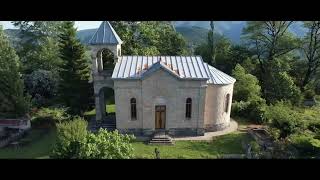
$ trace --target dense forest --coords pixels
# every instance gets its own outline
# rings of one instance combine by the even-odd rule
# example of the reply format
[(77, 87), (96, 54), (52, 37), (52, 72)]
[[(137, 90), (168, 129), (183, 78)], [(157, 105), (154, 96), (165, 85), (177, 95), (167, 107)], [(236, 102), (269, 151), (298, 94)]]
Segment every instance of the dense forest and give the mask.
[[(251, 21), (242, 29), (241, 38), (241, 43), (233, 43), (229, 38), (216, 32), (215, 22), (211, 21), (206, 35), (200, 37), (206, 39), (195, 43), (192, 48), (181, 33), (177, 32), (170, 22), (144, 21), (139, 23), (123, 21), (110, 21), (112, 25), (123, 41), (122, 54), (141, 55), (201, 55), (204, 61), (237, 79), (234, 91), (232, 110), (232, 117), (238, 117), (252, 123), (263, 124), (267, 126), (269, 131), (279, 145), (279, 149), (275, 150), (278, 155), (286, 157), (292, 155), (304, 157), (308, 156), (319, 157), (320, 149), (320, 108), (318, 104), (320, 91), (320, 21), (306, 21), (302, 24), (307, 31), (304, 36), (298, 36), (288, 30), (295, 23), (291, 21)], [(11, 43), (0, 26), (0, 99), (2, 99), (0, 106), (0, 116), (7, 117), (19, 116), (30, 113), (34, 108), (51, 107), (67, 107), (70, 114), (82, 116), (84, 111), (92, 108), (93, 96), (90, 72), (90, 49), (77, 38), (77, 33), (73, 22), (53, 21), (14, 21), (13, 24), (19, 29), (19, 33), (15, 35), (20, 39), (19, 43)]]

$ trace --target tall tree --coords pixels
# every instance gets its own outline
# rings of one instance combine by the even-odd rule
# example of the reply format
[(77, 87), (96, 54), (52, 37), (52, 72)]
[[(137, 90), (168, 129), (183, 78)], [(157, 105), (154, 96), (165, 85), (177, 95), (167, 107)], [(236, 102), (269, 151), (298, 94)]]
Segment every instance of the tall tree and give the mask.
[(265, 97), (268, 102), (270, 93), (272, 93), (273, 89), (272, 85), (275, 81), (276, 77), (283, 71), (283, 63), (285, 63), (283, 56), (289, 55), (287, 54), (292, 51), (298, 47), (297, 39), (287, 30), (293, 22), (291, 21), (251, 21), (253, 22), (248, 22), (247, 27), (244, 28), (243, 33), (243, 38), (245, 39), (248, 46), (252, 51), (254, 55), (254, 59), (258, 60), (260, 70), (259, 77), (263, 91)]
[(307, 67), (301, 86), (302, 91), (306, 85), (310, 82), (315, 75), (320, 66), (320, 21), (307, 21), (305, 22), (304, 23), (304, 27), (308, 29), (308, 31), (303, 39), (302, 47), (303, 53), (305, 57), (307, 65)]
[(189, 54), (186, 41), (181, 34), (177, 33), (169, 21), (162, 22), (160, 21), (150, 21), (136, 22), (118, 21), (112, 21), (111, 23), (121, 38), (124, 42), (122, 48), (122, 54), (145, 55), (158, 55), (162, 54), (169, 55), (184, 55)]
[(70, 21), (67, 21), (62, 24), (62, 32), (60, 36), (60, 57), (63, 61), (61, 68), (60, 75), (61, 79), (59, 92), (61, 101), (63, 104), (70, 108), (70, 113), (75, 114), (83, 114), (84, 110), (88, 110), (92, 97), (92, 86), (89, 84), (90, 70), (88, 62), (85, 58), (85, 49), (76, 36), (76, 30), (74, 27), (74, 22)]
[(22, 63), (23, 69), (25, 74), (29, 74), (36, 70), (42, 69), (52, 71), (57, 71), (60, 61), (58, 54), (58, 36), (60, 27), (62, 22), (60, 21), (13, 21), (14, 26), (18, 27), (20, 31), (19, 35), (21, 39), (17, 49), (17, 53), (20, 57)]
[(21, 75), (19, 71), (19, 59), (15, 52), (15, 50), (10, 46), (9, 42), (2, 29), (2, 26), (0, 26), (0, 85), (0, 116), (20, 116), (24, 115), (28, 110), (28, 103), (27, 98), (24, 97), (23, 88), (24, 90), (23, 82), (21, 79)]

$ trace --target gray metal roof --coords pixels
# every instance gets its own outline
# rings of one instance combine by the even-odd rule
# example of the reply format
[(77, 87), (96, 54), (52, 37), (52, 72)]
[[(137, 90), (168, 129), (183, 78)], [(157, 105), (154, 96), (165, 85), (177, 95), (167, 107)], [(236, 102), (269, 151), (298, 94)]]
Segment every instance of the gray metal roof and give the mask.
[(231, 84), (235, 82), (236, 80), (236, 79), (221, 71), (211, 66), (206, 63), (205, 62), (206, 67), (206, 71), (209, 72), (210, 78), (207, 82), (209, 84)]
[(122, 42), (122, 41), (115, 31), (111, 25), (108, 21), (103, 21), (98, 29), (90, 40), (89, 43), (91, 45), (95, 45), (112, 44), (121, 44)]
[(160, 68), (165, 70), (180, 79), (207, 80), (207, 83), (212, 84), (227, 84), (234, 83), (235, 79), (224, 73), (210, 66), (202, 60), (201, 56), (121, 56), (116, 64), (112, 75), (112, 79), (140, 79), (145, 77)]

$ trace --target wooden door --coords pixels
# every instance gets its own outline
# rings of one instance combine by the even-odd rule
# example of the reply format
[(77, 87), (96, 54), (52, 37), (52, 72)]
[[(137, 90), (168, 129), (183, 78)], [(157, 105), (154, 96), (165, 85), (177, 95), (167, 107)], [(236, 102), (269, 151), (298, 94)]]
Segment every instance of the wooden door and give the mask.
[(166, 106), (155, 106), (155, 129), (165, 129), (166, 113)]

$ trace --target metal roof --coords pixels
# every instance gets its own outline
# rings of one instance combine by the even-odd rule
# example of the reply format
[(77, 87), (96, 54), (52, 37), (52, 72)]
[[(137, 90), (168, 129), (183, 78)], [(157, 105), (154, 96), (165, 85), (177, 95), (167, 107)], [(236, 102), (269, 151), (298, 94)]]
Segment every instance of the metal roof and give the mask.
[(211, 66), (206, 63), (205, 62), (206, 67), (206, 71), (209, 72), (210, 78), (207, 82), (209, 84), (231, 84), (235, 82), (236, 80), (236, 79), (221, 71)]
[(103, 21), (98, 29), (90, 40), (89, 43), (91, 45), (95, 45), (112, 44), (121, 44), (122, 42), (122, 41), (115, 31), (111, 25), (108, 21)]
[(204, 62), (200, 56), (121, 56), (116, 64), (112, 75), (112, 79), (140, 79), (145, 77), (151, 74), (157, 70), (157, 69), (161, 68), (178, 78), (188, 80), (207, 80), (207, 84), (229, 84), (235, 82), (235, 79), (211, 66)]

